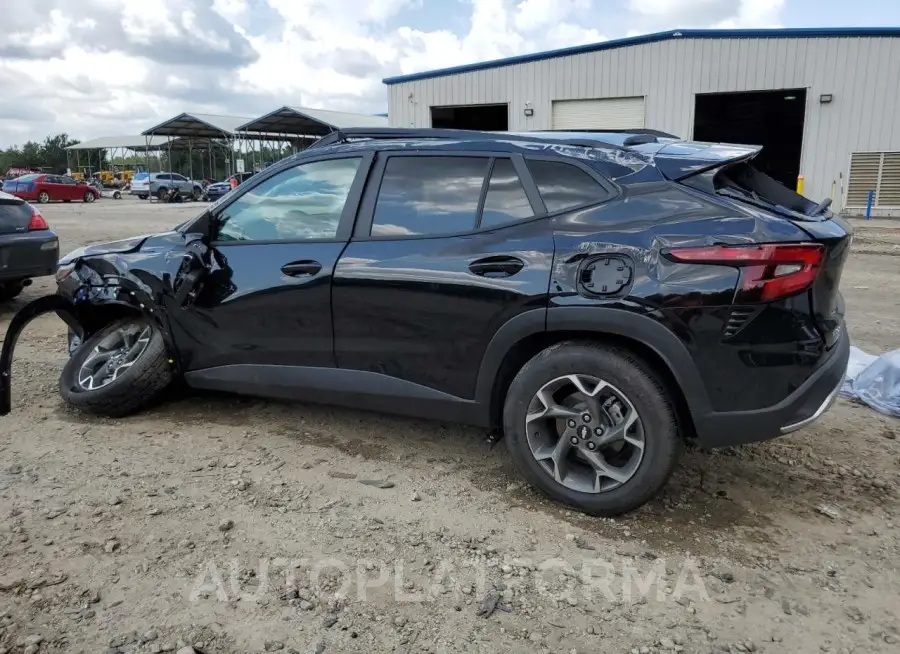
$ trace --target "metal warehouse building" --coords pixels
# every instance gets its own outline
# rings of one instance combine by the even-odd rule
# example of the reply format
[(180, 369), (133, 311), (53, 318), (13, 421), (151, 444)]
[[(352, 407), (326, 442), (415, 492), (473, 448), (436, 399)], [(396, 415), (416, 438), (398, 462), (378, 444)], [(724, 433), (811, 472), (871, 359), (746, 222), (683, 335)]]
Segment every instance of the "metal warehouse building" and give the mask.
[(450, 127), (493, 130), (592, 129), (655, 129), (696, 140), (757, 144), (765, 146), (755, 165), (792, 188), (803, 175), (805, 195), (818, 200), (831, 196), (835, 207), (853, 213), (864, 212), (871, 190), (875, 215), (900, 215), (900, 28), (817, 29), (819, 28), (759, 30), (677, 30), (386, 79), (391, 127)]

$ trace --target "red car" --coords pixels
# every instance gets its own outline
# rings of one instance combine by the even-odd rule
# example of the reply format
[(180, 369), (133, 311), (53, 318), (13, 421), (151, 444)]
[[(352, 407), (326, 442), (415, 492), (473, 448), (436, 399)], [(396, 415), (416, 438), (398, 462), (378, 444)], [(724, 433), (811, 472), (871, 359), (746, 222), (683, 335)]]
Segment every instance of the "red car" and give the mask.
[(41, 173), (37, 173), (23, 176), (3, 182), (2, 191), (18, 197), (24, 200), (45, 203), (53, 201), (69, 202), (74, 200), (89, 203), (93, 202), (100, 197), (100, 191), (70, 177), (66, 176)]

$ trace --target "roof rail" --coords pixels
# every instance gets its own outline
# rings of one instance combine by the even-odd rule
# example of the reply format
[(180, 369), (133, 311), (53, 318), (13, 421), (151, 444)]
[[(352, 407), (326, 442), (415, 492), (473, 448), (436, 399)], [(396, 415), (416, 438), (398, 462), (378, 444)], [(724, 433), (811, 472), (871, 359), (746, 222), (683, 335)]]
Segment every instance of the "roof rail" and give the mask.
[(661, 138), (682, 139), (679, 136), (658, 130), (646, 128), (626, 129), (599, 129), (586, 128), (582, 129), (559, 129), (539, 130), (549, 132), (572, 132), (595, 133), (614, 133), (640, 135), (647, 135)]
[(545, 144), (549, 142), (556, 144), (569, 145), (594, 148), (599, 147), (616, 150), (624, 150), (624, 147), (597, 139), (583, 138), (562, 139), (541, 137), (539, 131), (533, 136), (521, 133), (495, 132), (459, 129), (425, 128), (344, 128), (330, 133), (313, 143), (310, 148), (323, 147), (356, 139), (372, 139), (379, 140), (402, 139), (470, 140), (531, 142)]

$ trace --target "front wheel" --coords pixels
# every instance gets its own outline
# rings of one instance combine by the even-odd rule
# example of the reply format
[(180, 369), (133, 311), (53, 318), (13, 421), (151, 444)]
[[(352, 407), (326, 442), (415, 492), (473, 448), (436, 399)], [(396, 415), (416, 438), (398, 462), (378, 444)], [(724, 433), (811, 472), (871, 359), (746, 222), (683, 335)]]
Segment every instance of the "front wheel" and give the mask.
[(680, 451), (680, 439), (675, 415), (668, 392), (646, 363), (626, 350), (593, 343), (567, 342), (552, 346), (539, 353), (522, 368), (511, 384), (505, 400), (503, 421), (507, 444), (514, 463), (532, 485), (553, 499), (575, 507), (591, 515), (616, 516), (638, 508), (654, 497), (670, 478)]
[(83, 198), (84, 203), (93, 203), (96, 199), (94, 194), (90, 192), (86, 192)]
[(41, 191), (38, 195), (37, 199), (39, 204), (45, 204), (50, 202), (50, 197), (49, 193), (45, 191)]
[(168, 191), (169, 190), (164, 187), (159, 189), (158, 190), (156, 194), (157, 198), (159, 201), (163, 201), (166, 197)]
[(59, 386), (61, 395), (66, 402), (78, 408), (102, 415), (118, 417), (134, 413), (157, 399), (174, 378), (163, 337), (159, 329), (142, 318), (130, 318), (107, 325), (83, 343), (70, 350), (71, 355), (62, 372)]

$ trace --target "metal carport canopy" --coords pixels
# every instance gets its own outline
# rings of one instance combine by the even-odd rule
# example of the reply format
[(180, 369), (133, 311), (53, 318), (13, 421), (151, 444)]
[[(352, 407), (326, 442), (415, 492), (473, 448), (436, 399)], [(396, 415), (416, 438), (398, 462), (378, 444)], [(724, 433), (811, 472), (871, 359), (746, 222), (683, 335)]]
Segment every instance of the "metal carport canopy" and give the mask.
[(247, 117), (228, 116), (192, 113), (183, 113), (143, 132), (143, 136), (167, 136), (197, 138), (232, 138), (238, 135), (238, 127), (248, 121)]
[(287, 134), (298, 136), (323, 136), (338, 129), (357, 127), (389, 127), (388, 118), (382, 116), (297, 107), (284, 106), (272, 112), (238, 126), (237, 131), (252, 133)]
[(84, 150), (117, 149), (121, 148), (133, 150), (158, 149), (164, 148), (168, 143), (170, 138), (162, 136), (154, 136), (149, 138), (143, 135), (126, 135), (122, 136), (117, 136), (101, 137), (66, 147), (66, 150)]

